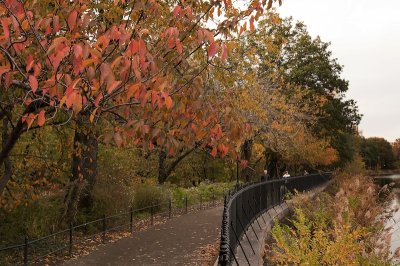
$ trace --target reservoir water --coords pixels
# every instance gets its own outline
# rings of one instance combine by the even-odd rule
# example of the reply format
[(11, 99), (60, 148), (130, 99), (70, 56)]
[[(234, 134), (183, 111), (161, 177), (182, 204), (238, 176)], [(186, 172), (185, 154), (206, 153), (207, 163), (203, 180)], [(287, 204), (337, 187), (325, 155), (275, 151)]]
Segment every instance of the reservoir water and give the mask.
[(385, 224), (386, 228), (391, 228), (390, 250), (392, 254), (400, 247), (400, 174), (393, 174), (395, 175), (390, 175), (375, 177), (377, 181), (382, 180), (382, 184), (394, 182), (396, 183), (394, 190), (393, 188), (394, 197), (392, 201), (389, 206), (390, 210), (393, 210), (393, 216), (386, 221)]

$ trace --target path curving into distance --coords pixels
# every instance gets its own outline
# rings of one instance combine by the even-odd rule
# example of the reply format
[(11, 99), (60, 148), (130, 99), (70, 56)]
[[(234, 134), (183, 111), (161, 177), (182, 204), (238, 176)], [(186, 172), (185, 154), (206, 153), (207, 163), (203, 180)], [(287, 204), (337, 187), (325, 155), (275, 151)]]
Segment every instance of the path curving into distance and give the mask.
[(130, 237), (124, 238), (114, 243), (110, 243), (97, 247), (99, 248), (88, 255), (67, 261), (62, 263), (63, 266), (100, 265), (117, 265), (119, 266), (128, 265), (201, 265), (193, 261), (193, 254), (201, 248), (209, 244), (214, 244), (219, 238), (223, 207), (219, 206), (211, 209), (193, 212), (172, 219), (163, 224), (156, 225), (144, 231), (136, 233)]

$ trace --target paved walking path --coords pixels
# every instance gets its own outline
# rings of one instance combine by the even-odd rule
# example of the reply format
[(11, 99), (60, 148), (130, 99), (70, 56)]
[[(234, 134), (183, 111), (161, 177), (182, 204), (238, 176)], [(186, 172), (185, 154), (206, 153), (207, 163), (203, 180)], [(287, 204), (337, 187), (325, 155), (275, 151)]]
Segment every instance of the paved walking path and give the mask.
[(214, 244), (220, 235), (220, 228), (223, 207), (219, 206), (212, 209), (204, 210), (191, 213), (174, 218), (163, 224), (156, 225), (148, 230), (136, 233), (131, 237), (125, 238), (113, 243), (106, 244), (100, 247), (89, 255), (65, 262), (63, 265), (69, 266), (74, 265), (196, 265), (193, 261), (193, 254), (200, 248), (210, 244)]

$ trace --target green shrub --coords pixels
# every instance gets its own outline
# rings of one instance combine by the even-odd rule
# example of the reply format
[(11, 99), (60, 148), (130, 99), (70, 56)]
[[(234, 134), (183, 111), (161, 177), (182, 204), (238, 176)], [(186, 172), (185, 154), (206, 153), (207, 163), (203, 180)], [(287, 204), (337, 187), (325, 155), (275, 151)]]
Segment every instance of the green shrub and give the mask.
[(159, 206), (152, 209), (155, 211), (157, 211), (167, 206), (170, 195), (169, 191), (163, 187), (150, 185), (144, 184), (136, 188), (133, 194), (133, 207), (136, 209), (148, 208), (147, 207), (156, 205)]

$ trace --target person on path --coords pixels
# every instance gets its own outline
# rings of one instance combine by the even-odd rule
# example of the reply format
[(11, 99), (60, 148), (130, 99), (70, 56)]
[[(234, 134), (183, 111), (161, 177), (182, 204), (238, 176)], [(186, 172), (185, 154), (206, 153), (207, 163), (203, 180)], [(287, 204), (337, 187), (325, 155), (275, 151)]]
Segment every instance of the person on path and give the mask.
[(285, 171), (283, 175), (284, 180), (285, 179), (290, 177), (290, 173), (289, 175), (288, 171)]
[(287, 177), (288, 178), (290, 177), (290, 173), (289, 175), (288, 171), (285, 171), (282, 177), (284, 181), (282, 185), (281, 186), (281, 195), (282, 195), (286, 194), (287, 190), (286, 184), (288, 183)]
[(266, 168), (263, 172), (263, 175), (261, 177), (261, 182), (268, 181), (269, 179), (269, 177), (267, 169)]

